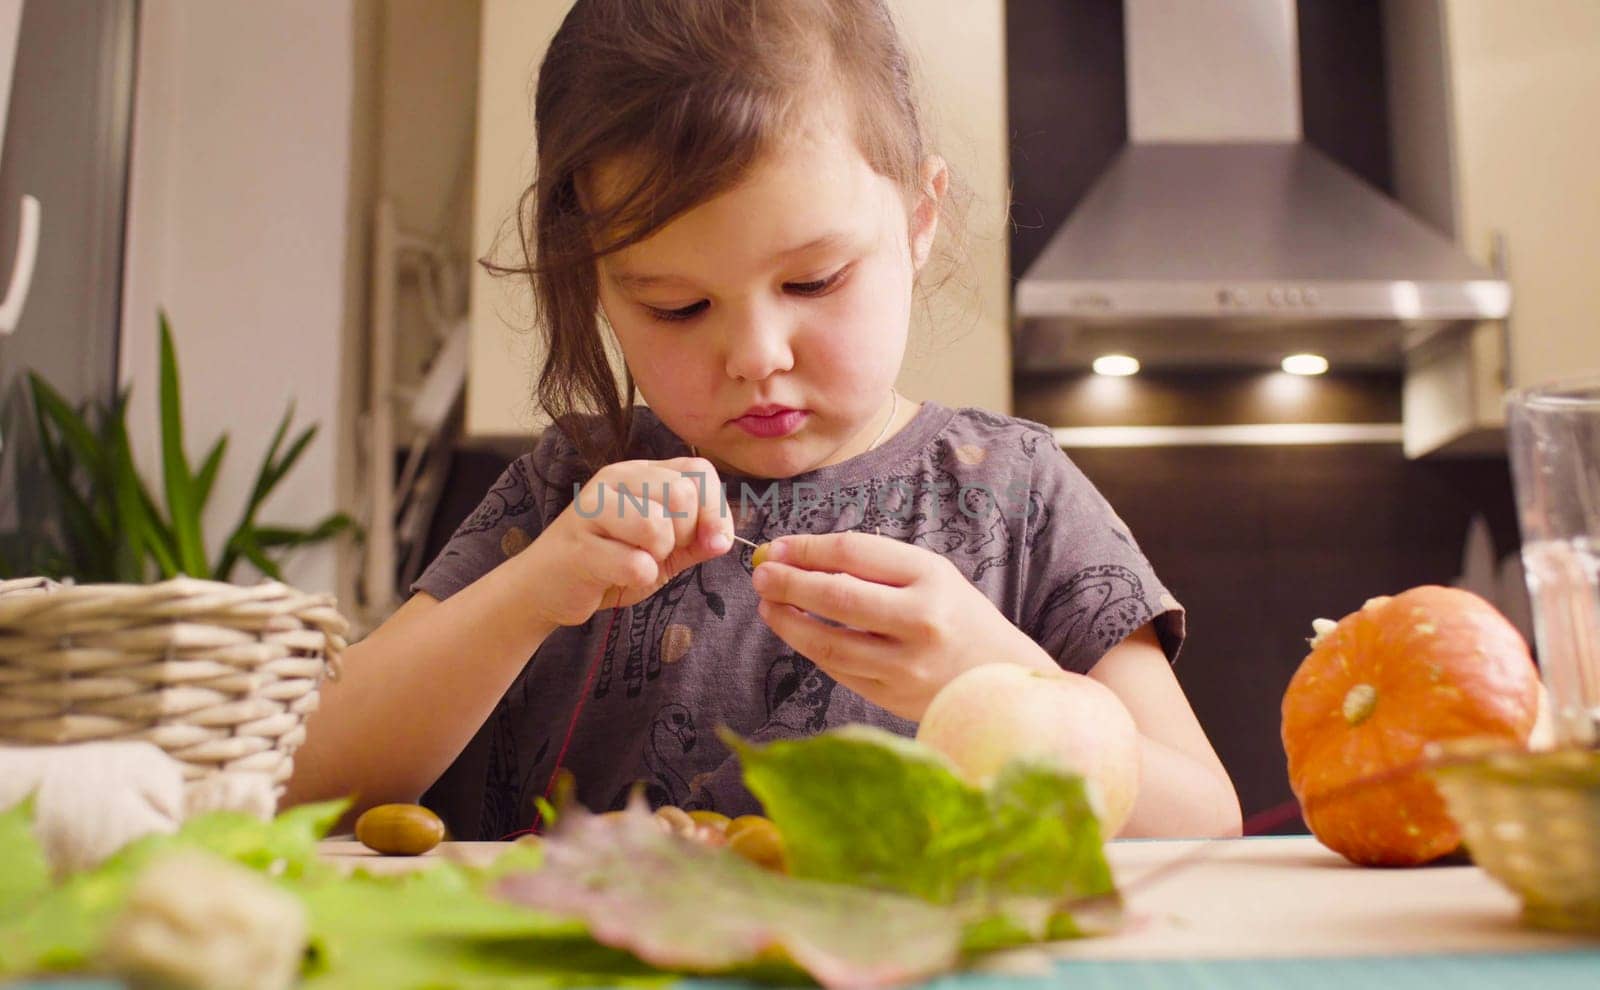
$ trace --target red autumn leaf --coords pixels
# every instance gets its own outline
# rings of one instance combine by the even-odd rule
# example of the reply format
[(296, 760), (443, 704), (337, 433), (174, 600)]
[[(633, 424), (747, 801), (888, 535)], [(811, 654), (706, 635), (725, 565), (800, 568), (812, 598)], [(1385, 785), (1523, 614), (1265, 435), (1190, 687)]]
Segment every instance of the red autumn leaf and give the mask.
[(606, 817), (569, 806), (544, 844), (544, 862), (537, 871), (506, 877), (497, 888), (501, 897), (548, 912), (582, 918), (596, 941), (631, 952), (649, 964), (677, 970), (714, 973), (759, 962), (784, 959), (800, 966), (825, 987), (882, 987), (923, 980), (953, 967), (959, 956), (963, 924), (954, 910), (907, 897), (839, 884), (797, 879), (759, 868), (731, 852), (663, 831), (640, 800), (624, 813)]

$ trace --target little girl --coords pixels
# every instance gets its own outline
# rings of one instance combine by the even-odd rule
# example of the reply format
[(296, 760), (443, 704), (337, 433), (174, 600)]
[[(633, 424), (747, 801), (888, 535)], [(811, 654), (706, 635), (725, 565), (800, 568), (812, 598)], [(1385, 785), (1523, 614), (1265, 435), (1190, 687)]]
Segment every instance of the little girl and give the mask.
[[(1184, 619), (1125, 526), (1039, 424), (975, 409), (953, 409), (896, 393), (916, 278), (930, 255), (949, 179), (944, 162), (924, 149), (904, 51), (883, 0), (577, 0), (542, 61), (536, 96), (538, 177), (527, 195), (522, 242), (548, 352), (537, 395), (554, 419), (532, 453), (514, 461), (414, 586), (415, 596), (346, 656), (343, 679), (326, 685), (288, 792), (290, 802), (357, 792), (360, 806), (417, 799), (479, 734), (474, 759), (456, 765), (482, 797), (450, 822), (456, 838), (497, 838), (529, 826), (558, 765), (574, 772), (579, 800), (594, 811), (620, 808), (637, 781), (653, 803), (739, 814), (758, 810), (716, 728), (763, 741), (861, 721), (909, 736), (936, 691), (967, 668), (999, 661), (1095, 678), (1127, 707), (1142, 735), (1141, 789), (1124, 835), (1234, 835), (1241, 824), (1234, 790), (1169, 668), (1184, 637)], [(627, 389), (621, 393), (603, 342), (608, 329), (621, 349)], [(771, 541), (767, 561), (754, 568), (751, 544)]]

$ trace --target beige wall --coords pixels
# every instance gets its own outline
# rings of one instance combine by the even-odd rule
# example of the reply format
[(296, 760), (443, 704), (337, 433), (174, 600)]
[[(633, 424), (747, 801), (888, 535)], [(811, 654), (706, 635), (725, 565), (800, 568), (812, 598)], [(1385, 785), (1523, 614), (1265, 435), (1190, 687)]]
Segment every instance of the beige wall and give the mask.
[(1458, 236), (1471, 253), (1486, 260), (1494, 231), (1505, 235), (1514, 292), (1511, 357), (1512, 382), (1519, 385), (1582, 372), (1600, 372), (1600, 126), (1600, 4), (1592, 0), (1444, 0), (1445, 30), (1452, 75), (1454, 132), (1457, 144)]
[[(456, 255), (462, 277), (467, 277), (473, 254), (471, 209), (477, 96), (480, 4), (475, 0), (383, 0), (382, 50), (375, 123), (378, 129), (377, 188), (393, 205), (400, 228), (445, 247)], [(438, 346), (424, 317), (416, 285), (408, 280), (399, 286), (395, 312), (397, 376), (402, 387), (417, 383)], [(403, 430), (409, 421), (402, 413), (396, 423)]]
[(952, 406), (973, 405), (1005, 413), (1011, 412), (1009, 233), (1009, 172), (1006, 99), (1004, 10), (1002, 0), (893, 0), (899, 25), (916, 60), (922, 79), (922, 104), (933, 148), (944, 156), (970, 196), (960, 240), (946, 239), (942, 245), (955, 265), (954, 277), (929, 299), (927, 309), (917, 322), (898, 386), (913, 399), (932, 399)]
[[(517, 244), (514, 215), (520, 195), (530, 182), (535, 161), (532, 134), (532, 85), (541, 55), (570, 6), (567, 0), (483, 0), (480, 36), (472, 247), (480, 256), (492, 252), (505, 261), (515, 257)], [(523, 284), (511, 278), (494, 278), (476, 266), (471, 278), (471, 335), (465, 430), (469, 437), (521, 437), (543, 427), (530, 401), (537, 359), (534, 335), (525, 331), (532, 319)]]
[[(1009, 287), (1005, 214), (1008, 202), (1002, 0), (893, 0), (905, 38), (918, 59), (925, 85), (924, 105), (934, 143), (972, 194), (961, 243), (945, 242), (957, 270), (919, 313), (899, 384), (906, 395), (955, 405), (975, 405), (1010, 411)], [(473, 245), (481, 254), (508, 233), (507, 250), (515, 247), (514, 233), (504, 228), (532, 174), (531, 92), (534, 75), (544, 47), (569, 5), (565, 0), (483, 0)], [(530, 399), (537, 359), (534, 336), (511, 329), (529, 326), (528, 299), (519, 285), (476, 272), (472, 286), (472, 352), (466, 430), (473, 437), (521, 436), (542, 426)]]
[[(370, 40), (370, 6), (353, 0), (206, 0), (143, 0), (127, 222), (120, 380), (134, 387), (130, 419), (138, 463), (146, 478), (159, 479), (156, 310), (163, 306), (171, 316), (178, 346), (190, 459), (198, 459), (221, 431), (232, 438), (205, 523), (212, 555), (235, 521), (273, 430), (292, 399), (298, 425), (321, 424), (321, 433), (269, 502), (263, 520), (308, 524), (338, 507), (350, 443), (340, 409), (360, 310), (352, 310), (347, 291), (362, 255), (353, 181), (361, 155), (353, 116), (359, 45)], [(322, 546), (291, 559), (285, 577), (307, 591), (337, 590), (335, 552)]]

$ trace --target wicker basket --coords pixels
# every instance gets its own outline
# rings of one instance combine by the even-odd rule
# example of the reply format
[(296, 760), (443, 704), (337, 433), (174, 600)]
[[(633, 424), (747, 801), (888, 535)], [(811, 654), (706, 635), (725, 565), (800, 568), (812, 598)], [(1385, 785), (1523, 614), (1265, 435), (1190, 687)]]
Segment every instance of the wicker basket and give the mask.
[(1521, 897), (1525, 922), (1540, 927), (1567, 930), (1600, 931), (1600, 750), (1564, 749), (1539, 752), (1505, 750), (1467, 754), (1446, 751), (1432, 775), (1475, 863)]
[(154, 743), (180, 762), (189, 780), (230, 771), (265, 773), (277, 784), (287, 780), (323, 675), (336, 676), (348, 626), (329, 596), (310, 596), (274, 581), (246, 587), (181, 577), (157, 584), (59, 585), (39, 578), (0, 582), (0, 744), (46, 745), (98, 741), (142, 740)]

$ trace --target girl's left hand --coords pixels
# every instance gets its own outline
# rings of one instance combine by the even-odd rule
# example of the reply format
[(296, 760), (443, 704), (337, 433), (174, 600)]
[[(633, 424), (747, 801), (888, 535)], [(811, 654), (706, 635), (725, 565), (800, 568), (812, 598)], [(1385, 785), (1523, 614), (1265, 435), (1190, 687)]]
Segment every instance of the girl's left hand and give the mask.
[[(966, 669), (992, 662), (1015, 662), (1029, 666), (1060, 670), (1044, 650), (1013, 624), (948, 560), (925, 548), (880, 535), (846, 532), (832, 534), (784, 536), (770, 543), (766, 559), (753, 573), (754, 586), (761, 599), (757, 611), (777, 635), (841, 684), (896, 715), (918, 722), (937, 691)], [(827, 625), (815, 616), (832, 620), (850, 628)]]

